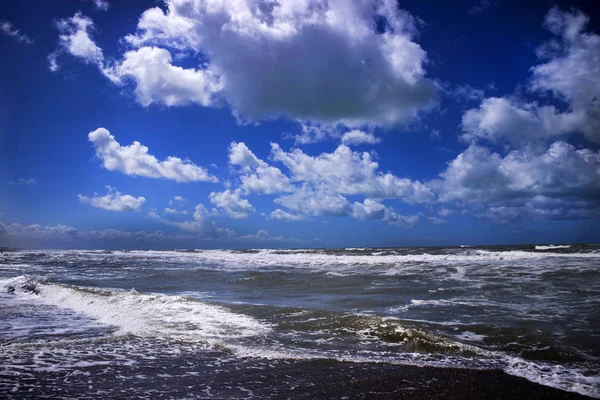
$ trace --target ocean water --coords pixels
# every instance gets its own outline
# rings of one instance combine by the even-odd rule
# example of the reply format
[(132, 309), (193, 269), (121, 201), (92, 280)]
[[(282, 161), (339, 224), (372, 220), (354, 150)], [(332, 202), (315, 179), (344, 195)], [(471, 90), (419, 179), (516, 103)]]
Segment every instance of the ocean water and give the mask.
[[(163, 386), (170, 376), (189, 389), (189, 397), (250, 398), (255, 395), (251, 379), (236, 378), (255, 370), (255, 386), (261, 384), (261, 369), (288, 365), (298, 360), (339, 361), (349, 363), (374, 362), (384, 365), (408, 365), (478, 369), (498, 369), (546, 386), (600, 398), (600, 246), (550, 246), (272, 250), (90, 251), (19, 251), (0, 254), (0, 395), (47, 394), (58, 397), (65, 387), (76, 388), (81, 397), (100, 397), (109, 393), (131, 395), (128, 391), (136, 383), (136, 396), (147, 397), (166, 392)], [(271, 386), (271, 393), (307, 384), (302, 373), (290, 367)]]

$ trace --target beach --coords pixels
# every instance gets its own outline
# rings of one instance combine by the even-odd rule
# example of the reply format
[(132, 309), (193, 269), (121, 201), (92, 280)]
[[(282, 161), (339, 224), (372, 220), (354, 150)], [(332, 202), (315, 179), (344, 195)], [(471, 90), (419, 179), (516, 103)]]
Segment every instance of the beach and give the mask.
[(600, 343), (597, 310), (600, 303), (600, 253), (597, 246), (519, 247), (378, 248), (344, 249), (123, 251), (45, 250), (8, 252), (0, 260), (0, 395), (7, 398), (413, 398), (600, 398)]

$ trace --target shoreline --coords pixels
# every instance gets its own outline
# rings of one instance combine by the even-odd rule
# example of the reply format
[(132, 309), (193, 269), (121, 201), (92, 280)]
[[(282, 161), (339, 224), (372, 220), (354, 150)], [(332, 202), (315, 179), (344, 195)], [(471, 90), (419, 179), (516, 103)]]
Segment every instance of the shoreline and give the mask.
[[(50, 397), (73, 398), (152, 398), (156, 399), (179, 398), (206, 399), (210, 398), (245, 399), (256, 398), (267, 399), (426, 399), (590, 399), (591, 397), (542, 385), (506, 373), (500, 370), (480, 370), (366, 363), (341, 362), (327, 359), (311, 360), (301, 360), (229, 359), (219, 364), (219, 368), (215, 371), (210, 360), (201, 356), (197, 358), (188, 353), (187, 357), (163, 358), (158, 365), (140, 365), (135, 375), (127, 366), (114, 366), (109, 373), (94, 373), (94, 368), (82, 368), (76, 371), (48, 372), (25, 372), (11, 389), (8, 376), (0, 373), (0, 394), (5, 398), (29, 398)], [(173, 364), (186, 365), (184, 369), (173, 368)]]

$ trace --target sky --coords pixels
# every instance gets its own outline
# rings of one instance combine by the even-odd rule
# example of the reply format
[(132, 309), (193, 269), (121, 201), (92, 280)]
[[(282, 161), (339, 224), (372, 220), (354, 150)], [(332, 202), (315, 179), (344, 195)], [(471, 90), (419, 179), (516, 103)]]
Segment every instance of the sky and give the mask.
[(15, 0), (0, 7), (0, 236), (0, 245), (33, 248), (220, 248), (428, 246), (536, 243), (600, 243), (600, 6), (593, 1), (531, 1), (475, 0), (429, 2), (382, 0), (151, 0), (139, 1), (89, 0), (57, 1)]

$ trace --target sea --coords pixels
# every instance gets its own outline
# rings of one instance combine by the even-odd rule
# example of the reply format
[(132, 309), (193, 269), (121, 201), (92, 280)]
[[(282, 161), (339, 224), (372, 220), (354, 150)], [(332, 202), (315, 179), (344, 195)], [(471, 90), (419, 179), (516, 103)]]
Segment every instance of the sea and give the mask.
[[(400, 366), (468, 371), (497, 371), (566, 392), (600, 398), (600, 245), (536, 245), (527, 246), (382, 248), (125, 251), (71, 250), (23, 250), (0, 253), (0, 398), (289, 398), (344, 381), (344, 374), (360, 365), (382, 371)], [(329, 378), (314, 379), (318, 371), (329, 371)], [(370, 390), (365, 381), (361, 390)]]

